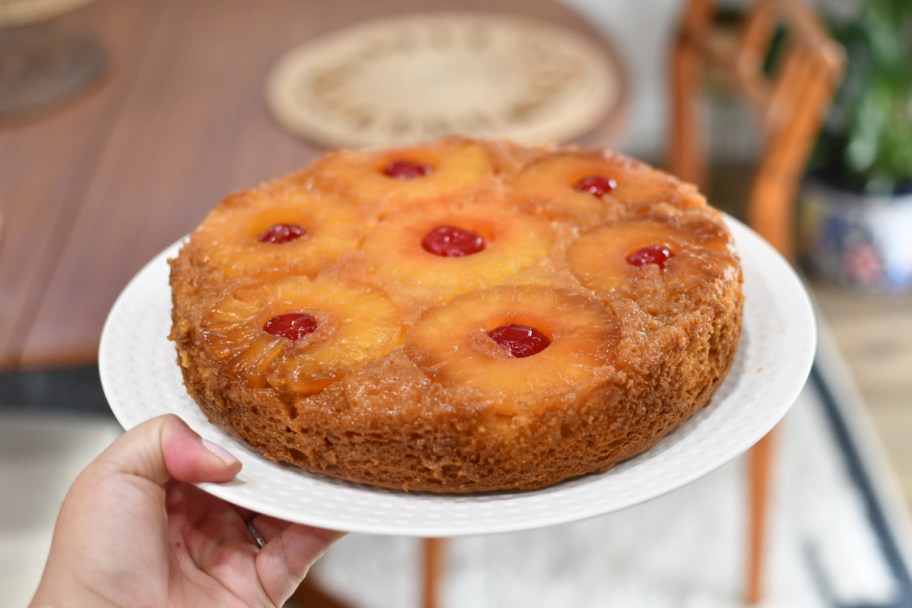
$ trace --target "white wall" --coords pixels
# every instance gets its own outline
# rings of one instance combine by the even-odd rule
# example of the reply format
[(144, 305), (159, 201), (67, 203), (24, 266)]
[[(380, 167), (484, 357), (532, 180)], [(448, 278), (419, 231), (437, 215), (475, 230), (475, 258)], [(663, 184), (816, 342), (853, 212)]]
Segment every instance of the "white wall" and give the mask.
[(604, 31), (622, 56), (630, 75), (628, 123), (622, 148), (625, 152), (641, 158), (652, 160), (661, 159), (665, 143), (668, 111), (667, 102), (667, 59), (680, 12), (686, 3), (682, 0), (563, 0), (563, 2), (587, 16), (596, 27)]

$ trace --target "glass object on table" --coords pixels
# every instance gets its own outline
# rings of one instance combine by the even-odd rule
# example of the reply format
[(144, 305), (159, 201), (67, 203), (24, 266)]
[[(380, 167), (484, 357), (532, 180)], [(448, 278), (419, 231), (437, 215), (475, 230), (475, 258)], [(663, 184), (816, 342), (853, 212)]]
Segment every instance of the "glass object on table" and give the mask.
[(88, 3), (92, 0), (0, 0), (0, 119), (45, 108), (51, 103), (69, 97), (96, 81), (104, 72), (108, 56), (100, 42), (88, 35), (65, 31), (46, 21)]

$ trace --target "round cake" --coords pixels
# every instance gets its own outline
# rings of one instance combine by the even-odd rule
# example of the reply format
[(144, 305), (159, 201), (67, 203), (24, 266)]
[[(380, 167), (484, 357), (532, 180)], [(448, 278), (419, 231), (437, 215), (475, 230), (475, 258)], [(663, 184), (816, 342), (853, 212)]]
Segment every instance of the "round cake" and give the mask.
[(453, 137), (401, 149), (331, 152), (303, 170), (224, 199), (193, 233), (171, 265), (174, 340), (185, 385), (211, 422), (241, 437), (266, 457), (346, 480), (402, 490), (460, 493), (541, 488), (569, 478), (601, 471), (648, 449), (706, 405), (730, 368), (739, 341), (743, 303), (740, 263), (724, 220), (691, 185), (611, 151), (515, 145)]

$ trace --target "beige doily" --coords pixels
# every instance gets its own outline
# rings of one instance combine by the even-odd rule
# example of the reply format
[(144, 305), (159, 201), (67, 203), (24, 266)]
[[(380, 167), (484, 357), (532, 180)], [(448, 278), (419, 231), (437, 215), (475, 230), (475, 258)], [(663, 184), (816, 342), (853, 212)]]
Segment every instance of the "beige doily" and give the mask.
[(292, 132), (331, 147), (353, 147), (400, 144), (456, 133), (489, 138), (508, 138), (523, 142), (571, 139), (595, 127), (620, 100), (620, 78), (616, 67), (597, 45), (577, 33), (526, 19), (476, 14), (445, 14), (375, 21), (300, 46), (283, 57), (274, 68), (267, 85), (267, 103), (278, 121)]

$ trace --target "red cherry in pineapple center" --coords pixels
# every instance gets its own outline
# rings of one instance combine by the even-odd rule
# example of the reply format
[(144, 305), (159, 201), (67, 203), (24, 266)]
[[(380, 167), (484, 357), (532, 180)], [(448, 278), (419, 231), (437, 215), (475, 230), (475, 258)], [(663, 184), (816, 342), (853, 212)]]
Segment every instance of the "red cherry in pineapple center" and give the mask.
[(443, 225), (431, 230), (424, 238), (421, 243), (422, 247), (430, 253), (443, 257), (462, 257), (474, 254), (484, 250), (485, 246), (484, 238), (475, 232), (452, 226)]
[(650, 264), (657, 264), (663, 271), (667, 261), (674, 255), (670, 249), (663, 245), (657, 244), (644, 247), (636, 250), (626, 256), (627, 263), (631, 265), (641, 267)]
[(617, 186), (617, 182), (613, 179), (600, 175), (589, 175), (580, 179), (573, 185), (573, 189), (579, 192), (585, 192), (597, 197), (600, 197), (614, 190)]
[(518, 324), (507, 324), (498, 327), (488, 333), (489, 337), (501, 346), (506, 347), (513, 358), (524, 358), (541, 352), (551, 344), (551, 340), (541, 332), (529, 326)]
[(300, 225), (294, 224), (275, 224), (262, 233), (258, 238), (259, 242), (275, 244), (284, 244), (295, 240), (301, 237), (305, 234), (305, 230)]
[(307, 313), (293, 312), (275, 316), (271, 318), (264, 324), (263, 328), (267, 333), (295, 341), (302, 338), (307, 335), (316, 331), (318, 325), (316, 319)]
[(397, 179), (406, 180), (414, 179), (428, 175), (433, 171), (430, 166), (405, 160), (393, 160), (384, 168), (383, 173), (389, 177)]

